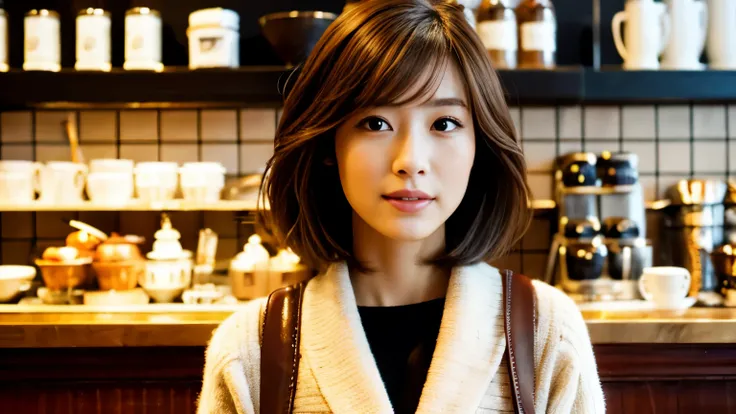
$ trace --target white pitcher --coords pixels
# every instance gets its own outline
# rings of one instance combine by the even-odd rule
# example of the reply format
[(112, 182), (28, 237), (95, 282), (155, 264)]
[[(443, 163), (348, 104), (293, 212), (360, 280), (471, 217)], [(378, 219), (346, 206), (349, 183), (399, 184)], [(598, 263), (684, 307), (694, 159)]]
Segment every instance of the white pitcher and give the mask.
[(708, 24), (707, 6), (704, 0), (667, 0), (668, 11), (670, 18), (670, 37), (662, 59), (662, 68), (677, 70), (696, 70), (703, 69), (704, 65), (698, 62), (705, 46)]
[[(623, 69), (632, 70), (654, 70), (659, 69), (659, 56), (667, 45), (670, 29), (668, 14), (666, 5), (652, 0), (628, 0), (625, 5), (625, 10), (615, 14), (612, 23), (612, 30), (616, 49), (624, 61)], [(623, 35), (621, 27), (625, 21), (626, 25)]]
[(706, 49), (711, 69), (736, 69), (736, 0), (709, 0), (709, 23)]

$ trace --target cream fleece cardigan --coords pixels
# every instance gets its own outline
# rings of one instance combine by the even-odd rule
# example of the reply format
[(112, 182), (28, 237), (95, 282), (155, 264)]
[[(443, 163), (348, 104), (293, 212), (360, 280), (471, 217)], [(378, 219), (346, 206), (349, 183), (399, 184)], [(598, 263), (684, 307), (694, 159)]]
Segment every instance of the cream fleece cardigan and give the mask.
[[(506, 365), (503, 356), (506, 345), (503, 322), (501, 277), (498, 270), (484, 263), (454, 269), (450, 280), (437, 344), (416, 413), (513, 413)], [(346, 266), (339, 263), (309, 282), (304, 297), (302, 323), (301, 354), (294, 413), (393, 413), (392, 407), (362, 328), (354, 294)], [(537, 413), (571, 413), (592, 414), (605, 412), (604, 398), (586, 325), (575, 305), (565, 294), (546, 284), (535, 281), (538, 316), (535, 349), (536, 380), (535, 405)], [(259, 413), (260, 345), (261, 314), (265, 301), (260, 299), (251, 302), (221, 324), (214, 334), (207, 350), (203, 387), (199, 400), (198, 413)]]

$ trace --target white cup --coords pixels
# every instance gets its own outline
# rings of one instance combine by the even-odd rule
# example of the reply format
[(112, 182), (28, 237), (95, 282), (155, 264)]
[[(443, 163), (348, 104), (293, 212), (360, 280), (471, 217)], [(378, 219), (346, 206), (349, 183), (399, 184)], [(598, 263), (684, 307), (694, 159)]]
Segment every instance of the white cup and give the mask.
[(691, 276), (687, 269), (680, 267), (671, 267), (663, 266), (645, 268), (642, 275), (639, 280), (639, 289), (642, 295), (646, 300), (654, 302), (659, 307), (669, 307), (676, 306), (682, 302), (688, 294), (691, 283)]
[[(654, 70), (659, 69), (659, 56), (664, 50), (668, 43), (670, 31), (670, 24), (666, 5), (652, 0), (626, 0), (624, 11), (616, 13), (612, 20), (612, 30), (615, 47), (624, 61), (623, 67), (627, 70)], [(622, 31), (623, 22), (627, 24)]]
[(5, 204), (28, 204), (33, 202), (35, 198), (35, 176), (28, 173), (15, 171), (0, 171), (0, 203)]
[[(21, 193), (25, 194), (29, 192), (34, 193), (31, 199), (35, 198), (35, 193), (40, 191), (41, 182), (40, 179), (40, 174), (43, 164), (37, 162), (22, 160), (4, 160), (0, 162), (0, 172), (11, 172), (17, 174), (25, 175), (27, 179), (22, 179), (18, 177), (9, 178), (9, 180), (16, 183), (11, 185)], [(6, 185), (10, 185), (8, 180), (6, 180)], [(25, 199), (26, 195), (21, 198)], [(30, 181), (30, 189), (28, 186)]]
[(41, 194), (40, 201), (45, 203), (68, 204), (78, 203), (82, 201), (82, 194), (84, 190), (88, 168), (85, 164), (60, 161), (53, 161), (47, 163), (41, 171)]
[(134, 161), (127, 159), (109, 159), (103, 158), (101, 159), (94, 159), (89, 162), (89, 168), (91, 173), (102, 172), (118, 172), (127, 173), (132, 176), (134, 171)]
[(178, 164), (174, 162), (143, 162), (137, 164), (135, 168), (135, 187), (139, 198), (148, 202), (159, 202), (171, 200), (175, 197), (176, 192), (178, 188)]
[(91, 172), (87, 178), (87, 193), (91, 201), (96, 204), (113, 205), (124, 205), (130, 202), (134, 194), (133, 175), (126, 172)]

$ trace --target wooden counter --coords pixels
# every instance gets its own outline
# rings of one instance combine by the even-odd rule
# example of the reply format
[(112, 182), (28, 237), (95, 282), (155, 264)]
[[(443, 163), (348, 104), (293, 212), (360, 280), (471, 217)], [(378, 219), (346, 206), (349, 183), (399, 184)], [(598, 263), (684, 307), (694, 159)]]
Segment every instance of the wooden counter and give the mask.
[[(193, 413), (201, 382), (205, 347), (213, 329), (239, 306), (213, 306), (157, 305), (135, 308), (39, 307), (24, 313), (15, 305), (0, 305), (0, 389), (1, 411), (11, 413)], [(583, 312), (594, 344), (598, 366), (607, 397), (608, 413), (667, 413), (728, 412), (728, 407), (736, 406), (736, 351), (736, 309), (691, 309), (683, 312)]]

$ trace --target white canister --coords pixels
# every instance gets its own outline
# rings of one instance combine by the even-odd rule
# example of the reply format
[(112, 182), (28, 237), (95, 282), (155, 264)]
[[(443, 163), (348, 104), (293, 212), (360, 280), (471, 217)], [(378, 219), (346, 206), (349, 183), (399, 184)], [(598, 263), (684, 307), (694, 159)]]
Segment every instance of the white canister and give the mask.
[(60, 30), (60, 23), (59, 14), (51, 10), (41, 9), (39, 10), (32, 10), (26, 13), (24, 21), (24, 48), (25, 58), (23, 66), (24, 70), (30, 70), (51, 71), (58, 72), (61, 68), (61, 60), (60, 53), (61, 49)]
[(111, 71), (111, 13), (99, 8), (88, 8), (79, 12), (76, 21), (76, 61), (75, 68), (78, 70), (86, 70)]
[(162, 61), (162, 24), (161, 17), (159, 12), (146, 7), (137, 7), (127, 11), (125, 18), (125, 61), (123, 67), (127, 70), (145, 70), (162, 71), (164, 67)]
[(4, 9), (0, 8), (0, 72), (6, 72), (9, 70), (8, 59), (8, 36), (7, 15)]
[(228, 67), (234, 68), (239, 66), (239, 16), (235, 11), (221, 8), (209, 8), (196, 11), (189, 15), (189, 27), (187, 31), (189, 41), (190, 69), (205, 68)]

